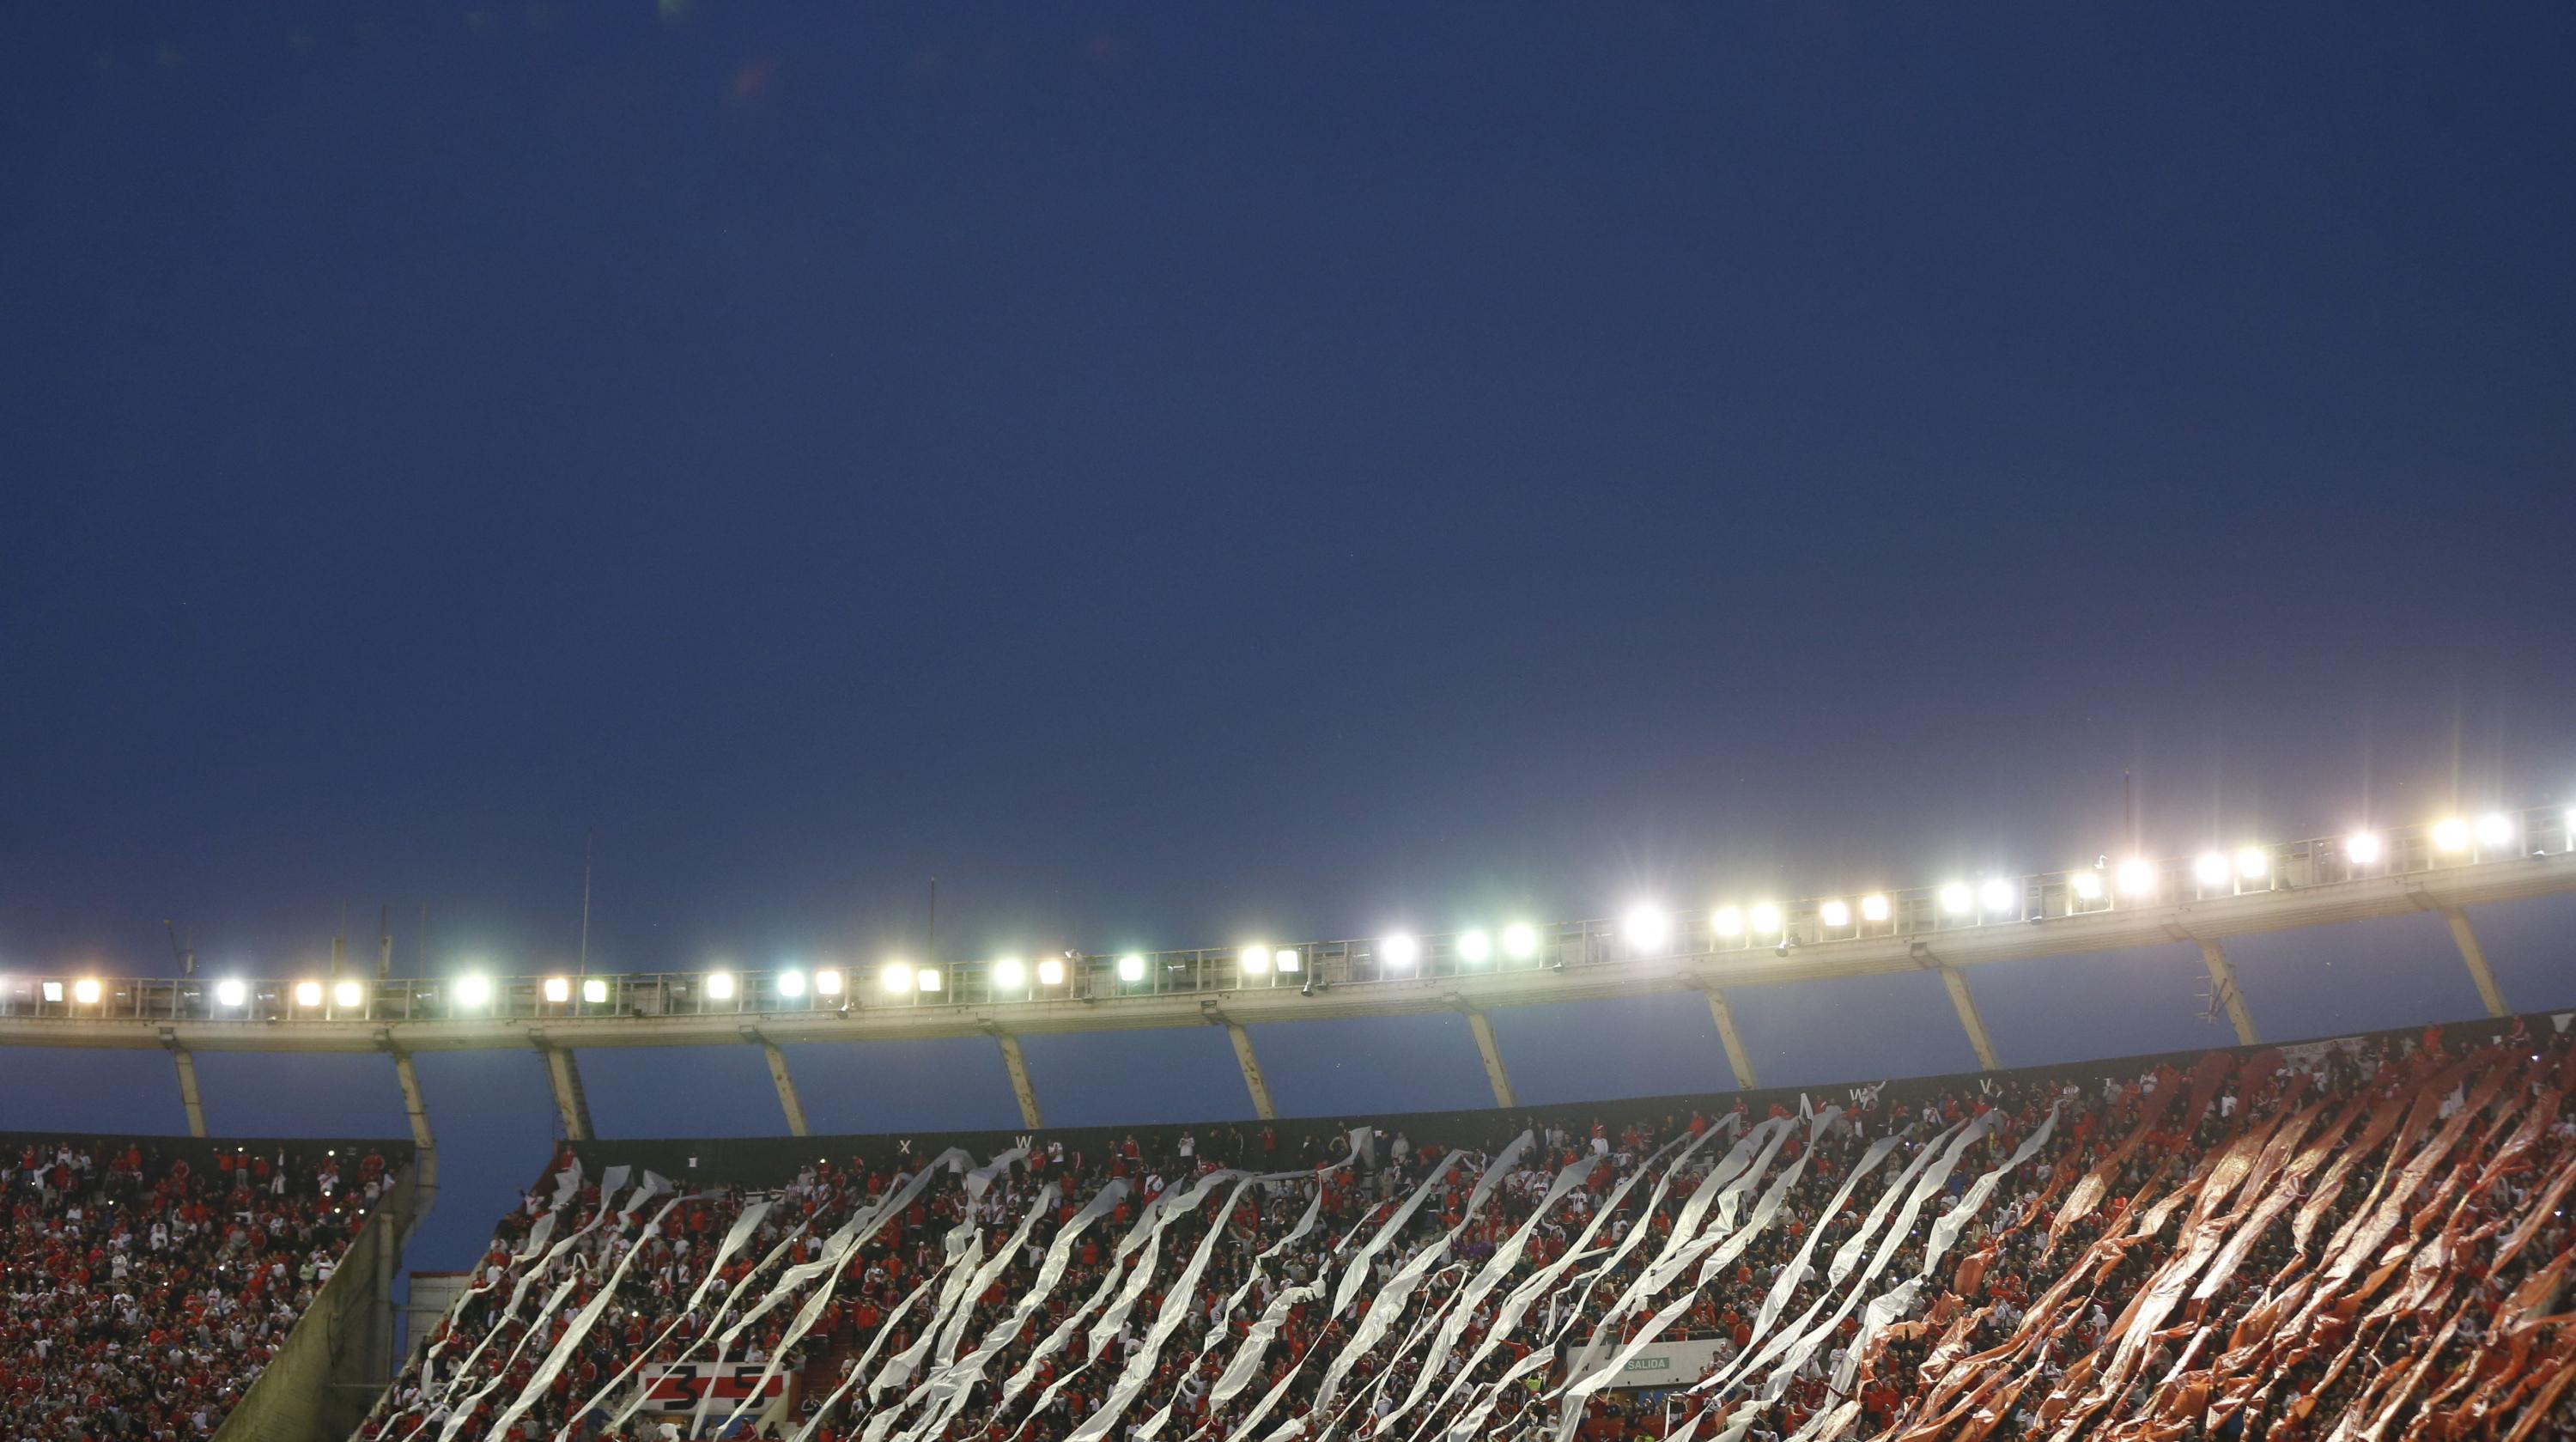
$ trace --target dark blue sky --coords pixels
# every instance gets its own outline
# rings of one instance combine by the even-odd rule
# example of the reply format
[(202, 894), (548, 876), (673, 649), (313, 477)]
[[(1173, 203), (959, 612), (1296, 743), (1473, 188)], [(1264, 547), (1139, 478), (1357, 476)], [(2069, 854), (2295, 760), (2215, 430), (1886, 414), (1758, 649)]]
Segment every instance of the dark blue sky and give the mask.
[[(7, 20), (0, 76), (0, 967), (163, 967), (162, 917), (188, 922), (212, 966), (288, 972), (321, 955), (340, 909), (432, 907), (436, 963), (472, 951), (535, 971), (571, 954), (584, 831), (600, 832), (594, 964), (653, 969), (915, 943), (929, 874), (954, 947), (1191, 945), (1613, 910), (1629, 898), (1916, 883), (1958, 868), (2053, 868), (2116, 846), (2126, 768), (2155, 850), (2576, 796), (2576, 266), (2576, 13), (2559, 4), (2250, 10), (2238, 6), (762, 7), (701, 3), (26, 7)], [(2276, 1035), (2468, 1012), (2476, 1003), (2437, 923), (2250, 945), (2246, 989)], [(1979, 974), (2007, 1060), (2208, 1041), (2188, 952)], [(1937, 990), (1914, 979), (1747, 998), (1766, 1081), (1957, 1067), (1967, 1055)], [(1717, 1085), (1705, 1013), (1652, 1001), (1505, 1018), (1504, 1041), (1534, 1099)], [(1472, 1104), (1482, 1087), (1460, 1024), (1435, 1019), (1264, 1035), (1284, 1106)], [(1221, 1036), (1032, 1041), (1040, 1082), (1065, 1121), (1243, 1112)], [(460, 1181), (434, 1246), (462, 1252), (541, 1151), (548, 1115), (532, 1058), (425, 1062)], [(985, 1043), (799, 1055), (818, 1125), (1001, 1124), (1011, 1105)], [(603, 1127), (632, 1136), (776, 1126), (755, 1055), (587, 1056)], [(400, 1129), (381, 1063), (206, 1059), (218, 1127)], [(163, 1061), (0, 1052), (10, 1124), (175, 1126)], [(2576, 1002), (2563, 906), (2484, 919), (2515, 1004)]]

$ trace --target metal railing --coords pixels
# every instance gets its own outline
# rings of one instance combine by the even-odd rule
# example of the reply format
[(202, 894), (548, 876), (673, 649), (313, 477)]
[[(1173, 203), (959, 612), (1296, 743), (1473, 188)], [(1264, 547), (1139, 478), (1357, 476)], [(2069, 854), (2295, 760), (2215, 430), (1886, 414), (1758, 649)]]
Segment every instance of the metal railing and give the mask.
[(1500, 917), (1492, 927), (1426, 935), (1170, 951), (982, 960), (922, 968), (898, 962), (865, 968), (831, 964), (763, 970), (388, 978), (316, 975), (297, 978), (0, 976), (0, 1018), (221, 1022), (257, 1027), (314, 1023), (504, 1020), (521, 1022), (800, 1013), (1115, 999), (1265, 988), (1324, 989), (1504, 972), (1603, 967), (1688, 956), (1814, 948), (2047, 922), (2134, 907), (2220, 899), (2481, 865), (2576, 849), (2576, 808), (2559, 804), (2348, 836), (2248, 845), (2155, 862), (2141, 859), (2047, 873), (1968, 876), (1929, 886), (1783, 900), (1747, 896), (1694, 915), (1653, 912), (1621, 918), (1545, 923)]

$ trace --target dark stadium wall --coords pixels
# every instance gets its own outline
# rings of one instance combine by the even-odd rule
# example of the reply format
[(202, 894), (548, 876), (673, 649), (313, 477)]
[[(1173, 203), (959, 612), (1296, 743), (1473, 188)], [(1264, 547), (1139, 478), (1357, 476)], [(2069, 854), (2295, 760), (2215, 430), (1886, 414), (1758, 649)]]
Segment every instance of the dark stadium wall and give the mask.
[(334, 1272), (261, 1375), (214, 1434), (214, 1442), (342, 1442), (359, 1426), (382, 1387), (395, 1336), (391, 1278), (399, 1262), (400, 1239), (411, 1229), (409, 1167), (393, 1177), (388, 1199), (352, 1242)]

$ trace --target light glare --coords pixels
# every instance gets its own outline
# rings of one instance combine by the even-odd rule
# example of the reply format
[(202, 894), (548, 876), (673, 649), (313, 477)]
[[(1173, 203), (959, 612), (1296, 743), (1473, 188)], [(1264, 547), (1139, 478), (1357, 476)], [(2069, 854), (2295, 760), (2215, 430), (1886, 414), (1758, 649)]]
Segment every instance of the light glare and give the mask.
[(990, 974), (992, 985), (1001, 990), (1018, 990), (1026, 984), (1027, 971), (1023, 963), (1016, 957), (1006, 957), (993, 962)]
[(2076, 896), (2085, 901), (2099, 900), (2103, 894), (2104, 886), (2101, 874), (2097, 871), (2088, 869), (2073, 873), (2070, 884)]
[(2513, 825), (2511, 818), (2501, 813), (2491, 813), (2480, 818), (2476, 825), (2476, 837), (2480, 844), (2487, 847), (2502, 847), (2512, 839)]
[(1768, 935), (1776, 933), (1781, 929), (1782, 917), (1778, 906), (1767, 902), (1754, 905), (1749, 912), (1749, 922), (1751, 933), (1758, 935)]
[(2122, 862), (2115, 875), (2116, 883), (2121, 893), (2132, 896), (2145, 896), (2152, 892), (2155, 882), (2155, 871), (2150, 863), (2139, 857)]
[(1712, 917), (1712, 927), (1714, 934), (1722, 938), (1730, 938), (1742, 935), (1744, 930), (1744, 917), (1741, 908), (1730, 905), (1717, 908)]
[(922, 967), (916, 973), (916, 980), (919, 991), (923, 993), (936, 993), (941, 990), (942, 978), (940, 971), (933, 967)]
[(1271, 965), (1271, 949), (1265, 946), (1252, 946), (1243, 949), (1239, 957), (1239, 970), (1246, 975), (1267, 975)]
[(83, 978), (75, 982), (73, 992), (75, 1002), (82, 1005), (93, 1005), (99, 1002), (102, 993), (100, 982), (94, 978)]
[(1036, 973), (1039, 983), (1044, 986), (1052, 987), (1062, 985), (1066, 976), (1065, 962), (1060, 958), (1054, 957), (1045, 957), (1038, 962)]
[(241, 979), (227, 978), (217, 982), (214, 991), (215, 999), (220, 1006), (229, 1008), (243, 1005), (247, 997), (247, 986)]
[(886, 993), (898, 995), (910, 992), (914, 986), (913, 969), (903, 961), (886, 963), (880, 974), (881, 987)]
[(1965, 882), (1953, 882), (1941, 886), (1938, 895), (1939, 904), (1945, 913), (1956, 916), (1968, 913), (1973, 906), (1973, 894)]
[(1471, 930), (1457, 937), (1456, 950), (1461, 960), (1473, 964), (1480, 964), (1490, 959), (1492, 952), (1492, 941), (1487, 932), (1480, 930)]
[(2249, 846), (2240, 848), (2236, 856), (2236, 868), (2239, 875), (2247, 880), (2262, 878), (2268, 870), (2268, 853), (2261, 848)]
[(780, 996), (791, 999), (802, 998), (808, 990), (808, 979), (802, 970), (789, 969), (778, 974), (775, 984)]
[(1536, 955), (1539, 941), (1535, 928), (1525, 923), (1513, 923), (1505, 927), (1501, 934), (1501, 942), (1506, 955), (1512, 959), (1525, 960)]
[(1819, 918), (1826, 928), (1839, 929), (1850, 926), (1851, 912), (1849, 905), (1844, 900), (1836, 899), (1823, 902), (1819, 909)]
[(570, 984), (568, 979), (562, 976), (549, 976), (542, 982), (542, 997), (548, 1003), (566, 1003), (570, 996)]
[(1291, 948), (1282, 948), (1274, 953), (1274, 964), (1280, 973), (1298, 973), (1302, 967), (1302, 960), (1299, 952)]
[(470, 974), (459, 979), (455, 987), (455, 999), (460, 1005), (468, 1007), (480, 1007), (487, 1004), (491, 997), (491, 983), (488, 977), (478, 974)]
[(1378, 947), (1378, 956), (1385, 966), (1401, 969), (1410, 969), (1418, 962), (1420, 951), (1419, 942), (1412, 934), (1399, 932), (1381, 938)]
[(1661, 948), (1671, 939), (1670, 917), (1659, 908), (1639, 905), (1628, 912), (1623, 923), (1623, 934), (1630, 947), (1641, 952), (1650, 952)]
[(1994, 878), (1986, 881), (1980, 889), (1980, 898), (1985, 909), (1990, 912), (2004, 912), (2018, 910), (2021, 899), (2021, 889), (2016, 882), (2002, 878)]
[(2215, 851), (2204, 853), (2197, 858), (2194, 864), (2195, 879), (2203, 886), (2216, 886), (2225, 884), (2229, 878), (2230, 870), (2228, 859), (2222, 854)]
[(293, 990), (293, 1000), (298, 1007), (317, 1007), (322, 1003), (323, 989), (321, 982), (314, 980), (305, 980), (295, 983)]
[(341, 980), (334, 988), (334, 1001), (337, 1006), (344, 1009), (360, 1008), (364, 1000), (364, 987), (358, 980)]
[(1128, 954), (1119, 958), (1117, 965), (1117, 973), (1121, 982), (1134, 983), (1142, 981), (1146, 973), (1146, 962), (1141, 954)]
[(1888, 897), (1882, 894), (1874, 894), (1863, 897), (1861, 904), (1861, 914), (1865, 920), (1875, 923), (1888, 921), (1891, 913), (1890, 901)]
[(2365, 865), (2374, 864), (2381, 859), (2383, 848), (2382, 839), (2373, 832), (2359, 832), (2348, 837), (2343, 845), (2346, 859), (2355, 864)]
[(583, 980), (581, 989), (583, 1001), (587, 1004), (594, 1005), (606, 1004), (609, 997), (609, 983), (604, 978), (590, 977)]
[(2447, 818), (2435, 824), (2432, 831), (2432, 838), (2436, 849), (2447, 852), (2457, 852), (2465, 849), (2468, 843), (2468, 828), (2465, 822), (2457, 818)]
[(710, 998), (718, 1001), (731, 999), (736, 993), (736, 979), (731, 972), (717, 971), (707, 975), (704, 982), (705, 994)]

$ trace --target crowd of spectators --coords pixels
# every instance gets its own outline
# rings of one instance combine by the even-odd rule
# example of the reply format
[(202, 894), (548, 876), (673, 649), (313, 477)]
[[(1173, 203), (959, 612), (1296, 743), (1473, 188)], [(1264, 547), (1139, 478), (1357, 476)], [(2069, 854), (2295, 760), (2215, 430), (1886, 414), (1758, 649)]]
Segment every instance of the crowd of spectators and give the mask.
[[(899, 1155), (815, 1160), (782, 1187), (601, 1185), (565, 1156), (500, 1228), (470, 1290), (379, 1406), (361, 1436), (647, 1439), (753, 1435), (811, 1439), (1268, 1438), (1302, 1418), (1306, 1435), (1655, 1437), (2274, 1438), (2576, 1435), (2576, 1314), (2556, 1312), (2571, 1237), (2558, 1205), (2576, 1172), (2576, 1058), (2560, 1035), (2515, 1033), (2473, 1045), (2438, 1033), (2239, 1053), (2106, 1075), (2027, 1073), (1789, 1097), (1600, 1109), (1596, 1118), (1485, 1113), (1420, 1138), (1387, 1126), (1355, 1144), (1327, 1130), (1228, 1125), (1075, 1143), (1040, 1134), (1024, 1159), (969, 1175), (917, 1141)], [(724, 1363), (802, 1384), (776, 1412), (722, 1400), (671, 1414), (637, 1404), (646, 1363)], [(1583, 1389), (1646, 1333), (1713, 1344), (1718, 1359), (1699, 1390)], [(1285, 1175), (1237, 1190), (1218, 1168)], [(1916, 1174), (1927, 1176), (1919, 1216), (1897, 1203)]]
[(387, 1155), (374, 1147), (295, 1143), (220, 1147), (136, 1139), (0, 1137), (0, 1209), (5, 1209), (6, 1235), (0, 1238), (0, 1439), (156, 1442), (209, 1436), (252, 1384), (324, 1284), (391, 1178)]

